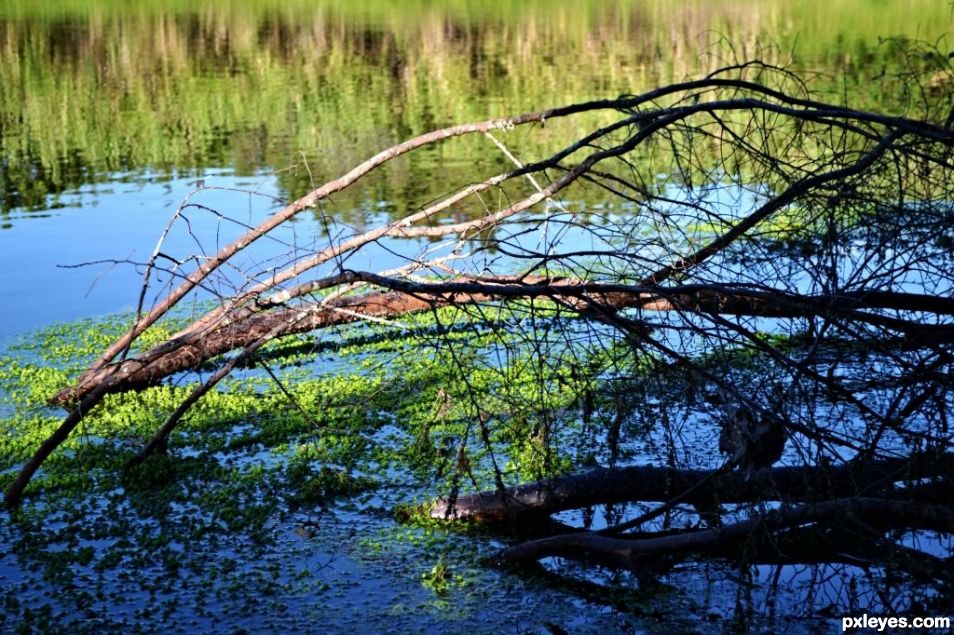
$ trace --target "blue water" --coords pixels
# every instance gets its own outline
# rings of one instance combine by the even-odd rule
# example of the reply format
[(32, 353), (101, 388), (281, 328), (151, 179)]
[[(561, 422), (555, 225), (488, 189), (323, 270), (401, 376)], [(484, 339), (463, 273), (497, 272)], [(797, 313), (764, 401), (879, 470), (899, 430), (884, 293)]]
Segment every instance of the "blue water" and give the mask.
[[(169, 221), (187, 198), (189, 203), (162, 243), (161, 252), (182, 263), (181, 271), (190, 272), (202, 255), (211, 254), (282, 207), (283, 197), (273, 176), (238, 177), (228, 171), (206, 173), (198, 190), (196, 176), (112, 175), (108, 181), (67, 192), (50, 201), (49, 210), (15, 211), (6, 217), (0, 233), (0, 342), (47, 325), (131, 311), (136, 307), (143, 282), (144, 265), (152, 255)], [(265, 271), (286, 264), (291, 257), (307, 255), (314, 247), (327, 245), (325, 226), (308, 210), (235, 258), (197, 299), (230, 294), (247, 283), (244, 271)], [(368, 245), (360, 256), (348, 260), (348, 267), (382, 270), (404, 262), (380, 245)], [(147, 306), (170, 289), (173, 274), (155, 271), (144, 299)], [(366, 222), (384, 220), (371, 201), (361, 215)], [(336, 234), (352, 234), (356, 230), (341, 223), (332, 230)], [(160, 257), (158, 264), (171, 267), (171, 260)]]

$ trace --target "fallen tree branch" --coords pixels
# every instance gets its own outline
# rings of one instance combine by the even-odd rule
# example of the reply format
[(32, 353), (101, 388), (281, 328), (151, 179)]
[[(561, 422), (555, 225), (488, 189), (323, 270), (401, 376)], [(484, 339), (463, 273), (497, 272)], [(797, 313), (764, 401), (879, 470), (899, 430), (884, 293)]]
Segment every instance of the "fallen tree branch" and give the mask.
[(579, 559), (640, 572), (659, 558), (683, 557), (689, 554), (701, 554), (745, 543), (758, 533), (796, 527), (803, 524), (846, 518), (856, 521), (889, 524), (895, 528), (918, 529), (954, 533), (954, 507), (868, 497), (851, 497), (804, 505), (789, 506), (723, 527), (679, 533), (662, 537), (630, 539), (600, 535), (591, 532), (563, 535), (525, 542), (502, 551), (493, 559), (497, 565), (516, 564), (548, 557)]
[(749, 472), (733, 471), (717, 474), (713, 471), (680, 469), (651, 466), (636, 466), (614, 469), (601, 469), (508, 488), (502, 492), (490, 491), (459, 497), (455, 500), (441, 499), (426, 506), (432, 518), (465, 520), (506, 527), (522, 523), (524, 517), (531, 518), (596, 505), (634, 502), (667, 501), (702, 483), (683, 499), (683, 503), (705, 505), (781, 500), (819, 500), (852, 496), (883, 496), (890, 492), (904, 493), (910, 490), (895, 488), (897, 482), (925, 478), (939, 478), (942, 485), (909, 492), (926, 496), (954, 481), (954, 455), (946, 454), (939, 457), (918, 457), (875, 460), (858, 464), (850, 462), (834, 466), (777, 467)]
[[(866, 182), (896, 184), (895, 175), (909, 174), (908, 162), (921, 166), (912, 200), (944, 200), (945, 179), (926, 180), (923, 175), (951, 168), (934, 150), (954, 144), (953, 132), (934, 123), (861, 111), (787, 95), (785, 91), (746, 80), (744, 66), (733, 66), (703, 79), (664, 87), (644, 94), (578, 104), (517, 116), (449, 127), (422, 135), (383, 151), (280, 210), (218, 252), (194, 260), (201, 263), (101, 355), (76, 382), (53, 398), (56, 404), (79, 404), (27, 462), (6, 494), (7, 504), (16, 504), (32, 474), (106, 394), (142, 387), (240, 348), (242, 360), (275, 337), (361, 320), (371, 321), (442, 306), (543, 298), (590, 320), (627, 324), (628, 335), (650, 332), (639, 320), (616, 314), (624, 309), (668, 311), (713, 316), (732, 314), (835, 323), (842, 321), (872, 326), (932, 344), (954, 340), (949, 297), (890, 291), (905, 284), (890, 266), (883, 277), (869, 276), (871, 291), (862, 284), (845, 290), (836, 279), (814, 285), (827, 293), (802, 295), (787, 290), (740, 288), (727, 285), (691, 286), (691, 276), (711, 280), (704, 271), (718, 258), (784, 210), (827, 210)], [(739, 177), (766, 186), (741, 213), (713, 214), (696, 205), (697, 221), (718, 229), (692, 236), (677, 226), (678, 246), (660, 246), (632, 270), (627, 247), (607, 258), (628, 263), (608, 266), (611, 278), (641, 281), (634, 286), (589, 282), (593, 269), (558, 280), (452, 278), (440, 283), (343, 270), (345, 258), (381, 239), (450, 237), (461, 243), (518, 223), (519, 214), (564, 192), (596, 169), (612, 175), (612, 163), (636, 182), (634, 156), (682, 137), (690, 150), (694, 132), (721, 143), (756, 172), (734, 166)], [(396, 157), (450, 138), (603, 110), (617, 117), (539, 160), (527, 163), (506, 150), (517, 169), (446, 190), (452, 193), (400, 219), (329, 242), (301, 258), (297, 253), (285, 265), (257, 274), (247, 272), (245, 286), (166, 341), (134, 357), (127, 356), (140, 335), (239, 253), (297, 214), (314, 207)], [(731, 119), (780, 123), (766, 124), (759, 144), (734, 129)], [(531, 262), (525, 273), (553, 271), (574, 263), (571, 257), (561, 260), (547, 252), (546, 258)], [(703, 166), (698, 156), (684, 173), (683, 158), (673, 144), (677, 169), (692, 198), (693, 171)], [(477, 217), (442, 217), (471, 197), (481, 200)], [(806, 154), (797, 160), (776, 157), (779, 146), (797, 148), (804, 133)], [(357, 281), (386, 289), (352, 297), (339, 295)], [(897, 191), (877, 192), (875, 200), (908, 201), (901, 179)], [(302, 282), (302, 275), (326, 263), (335, 267), (321, 279)], [(215, 382), (199, 389), (172, 415), (174, 421)], [(920, 286), (926, 293), (946, 288), (943, 275)], [(333, 295), (325, 302), (304, 301), (304, 296), (326, 289)], [(479, 196), (496, 188), (503, 195), (495, 208)], [(506, 192), (526, 176), (535, 189)], [(835, 144), (815, 144), (815, 134), (843, 140)], [(728, 174), (726, 154), (722, 164), (705, 178)], [(215, 381), (235, 367), (234, 359), (219, 368)], [(818, 215), (809, 218), (806, 228), (825, 225)], [(626, 179), (613, 182), (625, 199)], [(708, 318), (713, 328), (725, 328), (724, 320)], [(666, 210), (654, 209), (650, 200), (649, 213), (666, 217)], [(783, 277), (776, 286), (796, 288)], [(648, 189), (632, 184), (642, 199)], [(782, 72), (779, 87), (791, 79)]]
[(829, 296), (805, 296), (767, 289), (744, 289), (715, 285), (688, 285), (669, 289), (651, 285), (627, 285), (529, 277), (519, 280), (460, 280), (421, 283), (364, 272), (347, 271), (334, 278), (342, 284), (365, 282), (393, 290), (339, 298), (308, 311), (306, 317), (298, 319), (300, 308), (280, 308), (265, 312), (250, 313), (202, 333), (191, 333), (165, 342), (139, 356), (124, 360), (70, 393), (60, 393), (53, 398), (52, 404), (66, 404), (67, 397), (82, 398), (93, 386), (106, 382), (110, 393), (148, 387), (175, 373), (194, 368), (217, 356), (246, 347), (268, 333), (280, 337), (360, 321), (366, 318), (391, 318), (445, 306), (537, 298), (560, 299), (585, 311), (594, 305), (613, 311), (636, 308), (647, 311), (684, 311), (704, 313), (781, 318), (836, 316), (851, 310), (858, 320), (891, 325), (914, 340), (954, 341), (954, 324), (927, 325), (873, 313), (858, 313), (880, 309), (918, 311), (946, 317), (954, 316), (954, 299), (901, 292), (859, 291)]

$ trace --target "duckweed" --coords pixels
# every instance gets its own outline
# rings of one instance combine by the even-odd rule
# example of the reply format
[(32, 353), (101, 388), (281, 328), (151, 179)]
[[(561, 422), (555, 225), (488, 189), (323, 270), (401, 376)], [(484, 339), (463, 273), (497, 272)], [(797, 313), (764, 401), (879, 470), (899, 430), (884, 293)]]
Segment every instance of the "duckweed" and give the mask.
[[(0, 521), (0, 544), (10, 545), (0, 560), (26, 587), (4, 605), (3, 628), (43, 629), (56, 622), (82, 632), (105, 629), (151, 630), (148, 624), (176, 615), (188, 615), (192, 628), (208, 627), (225, 606), (234, 624), (251, 624), (245, 616), (276, 608), (268, 599), (308, 596), (312, 601), (345, 584), (348, 571), (387, 569), (397, 562), (420, 563), (392, 570), (391, 584), (426, 593), (417, 602), (427, 605), (436, 595), (449, 601), (444, 611), (454, 610), (450, 600), (482, 572), (477, 535), (421, 516), (405, 525), (394, 525), (393, 510), (443, 494), (461, 478), (483, 487), (494, 483), (490, 451), (514, 479), (569, 469), (573, 452), (540, 432), (549, 425), (543, 412), (577, 408), (581, 391), (593, 385), (595, 374), (609, 370), (621, 352), (592, 351), (586, 374), (562, 365), (542, 367), (516, 345), (506, 325), (521, 321), (524, 309), (517, 305), (497, 314), (497, 321), (478, 325), (451, 309), (407, 317), (405, 331), (359, 324), (320, 341), (312, 336), (288, 337), (270, 345), (260, 359), (281, 376), (287, 395), (255, 364), (241, 370), (199, 401), (169, 440), (167, 451), (127, 467), (165, 418), (196, 384), (195, 375), (183, 374), (141, 391), (108, 396), (44, 465), (28, 489), (24, 507)], [(128, 315), (100, 321), (50, 327), (0, 352), (0, 392), (6, 405), (0, 420), (0, 483), (9, 485), (19, 466), (59, 424), (62, 413), (46, 406), (46, 399), (68, 384), (132, 320)], [(141, 346), (159, 342), (179, 326), (173, 321), (152, 328)], [(322, 545), (334, 545), (335, 557), (322, 556)], [(352, 563), (330, 574), (338, 557)], [(560, 424), (571, 430), (574, 418), (569, 415)]]

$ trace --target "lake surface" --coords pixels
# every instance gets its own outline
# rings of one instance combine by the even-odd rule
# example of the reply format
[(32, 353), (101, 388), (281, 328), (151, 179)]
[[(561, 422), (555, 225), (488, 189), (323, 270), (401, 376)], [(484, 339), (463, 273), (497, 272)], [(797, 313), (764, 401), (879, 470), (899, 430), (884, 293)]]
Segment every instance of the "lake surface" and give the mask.
[[(173, 209), (201, 178), (211, 186), (257, 188), (285, 200), (339, 175), (377, 150), (435, 127), (644, 90), (753, 56), (827, 74), (818, 88), (847, 91), (858, 106), (892, 108), (886, 96), (872, 93), (870, 78), (896, 60), (878, 39), (894, 35), (934, 40), (949, 23), (950, 8), (938, 0), (799, 2), (600, 2), (571, 4), (475, 2), (350, 5), (258, 2), (200, 5), (173, 3), (164, 9), (115, 3), (6, 2), (0, 14), (0, 339), (55, 321), (98, 315), (132, 307), (138, 276), (131, 264), (99, 264), (73, 270), (61, 267), (104, 260), (145, 261)], [(437, 147), (399, 162), (336, 199), (333, 213), (359, 229), (382, 211), (401, 216), (462, 179), (504, 163), (482, 139), (446, 153)]]
[[(137, 299), (144, 263), (180, 201), (202, 186), (193, 201), (252, 225), (285, 202), (340, 174), (382, 148), (440, 126), (641, 91), (753, 57), (818, 73), (814, 86), (832, 96), (847, 94), (855, 106), (896, 112), (895, 97), (877, 91), (872, 78), (899, 69), (900, 59), (883, 38), (897, 35), (933, 41), (951, 28), (951, 4), (939, 0), (647, 1), (561, 3), (466, 1), (349, 3), (254, 0), (225, 3), (169, 2), (163, 6), (82, 0), (70, 3), (11, 0), (0, 5), (0, 344), (23, 338), (42, 326), (131, 310)], [(551, 621), (572, 631), (651, 632), (668, 628), (652, 615), (636, 617), (562, 591), (482, 569), (463, 571), (469, 582), (449, 598), (421, 585), (418, 560), (429, 537), (416, 535), (411, 548), (369, 553), (401, 531), (383, 510), (407, 498), (407, 492), (328, 513), (298, 514), (288, 526), (311, 528), (310, 542), (288, 529), (261, 562), (241, 562), (242, 554), (199, 553), (198, 561), (220, 567), (224, 560), (238, 560), (202, 600), (177, 589), (161, 589), (160, 600), (191, 616), (190, 628), (266, 630), (263, 614), (285, 628), (343, 630), (369, 627), (378, 630), (548, 632)], [(328, 210), (343, 232), (360, 230), (413, 211), (473, 173), (483, 176), (508, 167), (491, 144), (482, 139), (445, 149), (439, 146), (395, 162), (333, 200)], [(176, 229), (162, 249), (182, 262), (224, 244), (243, 229), (204, 209), (195, 209), (188, 230)], [(684, 612), (686, 628), (719, 630), (732, 600), (696, 576), (668, 606)], [(260, 264), (288, 253), (290, 245), (303, 252), (327, 231), (319, 213), (304, 215), (252, 254)], [(134, 586), (109, 625), (136, 623), (157, 600), (129, 581), (113, 580), (110, 593)], [(27, 575), (13, 553), (0, 553), (0, 581), (37, 583), (24, 600), (39, 605), (56, 589)], [(286, 591), (277, 599), (256, 597), (239, 607), (235, 589), (273, 575)], [(349, 266), (381, 270), (400, 263), (382, 244)], [(523, 149), (530, 158), (546, 150), (545, 141), (523, 138)], [(322, 585), (293, 586), (302, 569), (311, 568)], [(572, 140), (574, 130), (555, 126), (552, 135)], [(354, 525), (362, 526), (360, 549), (352, 544)], [(498, 545), (489, 540), (478, 547), (486, 554)]]

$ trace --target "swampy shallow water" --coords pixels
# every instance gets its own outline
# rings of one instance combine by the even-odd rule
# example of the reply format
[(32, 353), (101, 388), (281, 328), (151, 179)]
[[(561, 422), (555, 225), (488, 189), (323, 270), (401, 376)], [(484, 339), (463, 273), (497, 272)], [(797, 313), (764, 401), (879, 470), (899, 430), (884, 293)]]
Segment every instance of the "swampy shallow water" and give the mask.
[[(162, 8), (118, 2), (4, 2), (0, 9), (0, 413), (4, 479), (56, 423), (59, 413), (42, 405), (129, 322), (145, 262), (179, 201), (201, 186), (199, 210), (162, 247), (182, 260), (222, 244), (265, 215), (386, 146), (438, 126), (644, 90), (753, 56), (823, 73), (818, 90), (851, 93), (853, 105), (892, 112), (894, 97), (874, 90), (871, 78), (901, 63), (887, 36), (935, 38), (951, 27), (951, 7), (937, 0), (839, 1), (513, 3), (463, 0), (447, 3), (171, 2)], [(315, 359), (275, 362), (312, 417), (294, 411), (261, 369), (246, 369), (202, 403), (168, 456), (131, 475), (117, 469), (195, 377), (109, 403), (47, 467), (21, 513), (0, 515), (0, 583), (6, 588), (0, 630), (164, 632), (720, 632), (751, 629), (830, 632), (842, 606), (866, 607), (864, 587), (817, 585), (808, 605), (801, 587), (825, 572), (793, 570), (771, 592), (754, 590), (728, 565), (700, 564), (673, 571), (660, 587), (645, 591), (625, 576), (579, 572), (576, 582), (497, 571), (481, 561), (503, 545), (500, 538), (453, 532), (422, 519), (401, 524), (393, 511), (447, 492), (451, 477), (435, 463), (449, 460), (427, 426), (441, 406), (448, 361), (413, 336), (400, 341), (371, 328), (342, 329)], [(407, 214), (474, 172), (484, 175), (508, 165), (484, 139), (403, 158), (332, 201), (337, 227), (357, 231)], [(301, 217), (253, 254), (257, 265), (316, 244), (329, 232), (320, 212)], [(612, 460), (635, 463), (664, 442), (634, 420), (622, 435), (640, 440)], [(569, 440), (581, 465), (603, 460), (604, 441), (585, 431)], [(384, 241), (351, 266), (381, 270), (402, 263)], [(716, 431), (699, 424), (688, 444), (711, 445)], [(530, 156), (546, 147), (546, 134), (520, 139)], [(573, 202), (596, 210), (604, 201), (583, 190)], [(633, 510), (592, 510), (595, 525)], [(620, 583), (618, 595), (593, 586), (594, 582)], [(554, 124), (549, 135), (571, 137), (574, 131)], [(422, 317), (411, 325), (424, 334), (434, 325)], [(233, 222), (209, 211), (230, 209)]]

